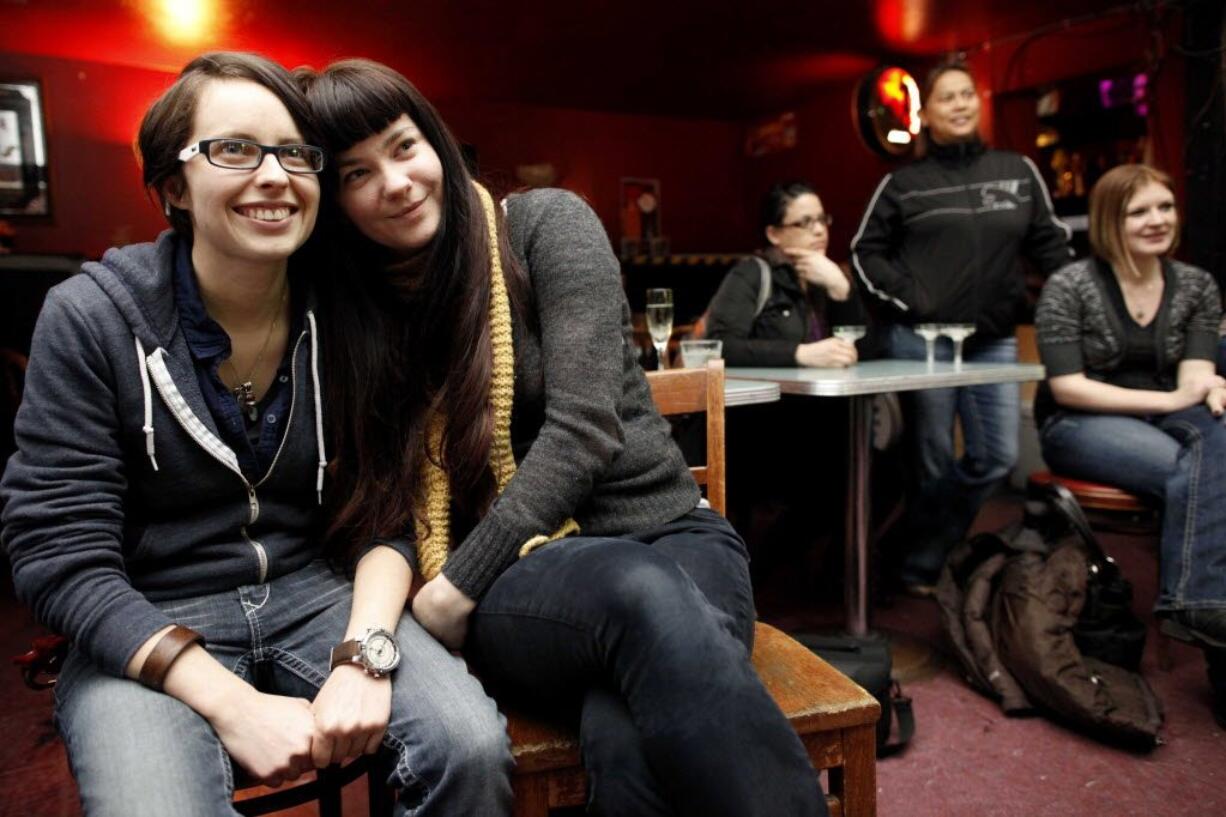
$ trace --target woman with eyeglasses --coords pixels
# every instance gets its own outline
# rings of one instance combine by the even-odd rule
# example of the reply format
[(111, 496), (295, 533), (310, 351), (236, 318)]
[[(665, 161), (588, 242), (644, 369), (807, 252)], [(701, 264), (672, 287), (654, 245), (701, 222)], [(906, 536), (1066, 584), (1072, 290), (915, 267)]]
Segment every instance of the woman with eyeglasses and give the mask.
[[(873, 194), (852, 244), (852, 263), (864, 288), (878, 299), (888, 323), (887, 347), (892, 358), (925, 360), (926, 344), (914, 327), (932, 323), (974, 325), (974, 334), (965, 341), (963, 359), (969, 362), (1016, 362), (1015, 326), (1026, 308), (1024, 279), (1019, 271), (1019, 256), (1027, 256), (1044, 274), (1053, 272), (1071, 260), (1068, 228), (1054, 216), (1048, 191), (1034, 163), (1019, 154), (987, 148), (979, 136), (980, 102), (972, 73), (962, 63), (943, 63), (929, 73), (923, 92), (924, 157), (885, 176)], [(905, 590), (930, 596), (948, 549), (963, 538), (983, 502), (1011, 470), (1017, 460), (1020, 401), (1018, 384), (997, 384), (913, 392), (917, 467), (907, 532), (911, 539), (899, 576)], [(954, 436), (955, 416), (961, 421), (965, 455), (955, 460)], [(937, 359), (953, 357), (949, 339), (937, 340)]]
[(722, 340), (724, 358), (730, 366), (769, 366), (848, 367), (859, 359), (854, 343), (831, 336), (831, 327), (837, 322), (861, 323), (849, 277), (827, 255), (831, 219), (812, 185), (802, 181), (774, 185), (763, 199), (759, 220), (769, 247), (737, 263), (728, 273), (711, 302), (706, 318), (705, 337)]
[(2, 480), (3, 536), (19, 596), (42, 622), (72, 641), (55, 689), (57, 719), (87, 815), (233, 814), (234, 763), (257, 781), (276, 786), (309, 770), (382, 750), (389, 781), (401, 789), (399, 814), (509, 814), (509, 751), (503, 723), (478, 682), (405, 611), (410, 565), (398, 551), (370, 540), (352, 553), (353, 580), (331, 569), (322, 550), (326, 453), (322, 369), (311, 271), (301, 251), (316, 223), (324, 158), (311, 111), (286, 70), (254, 54), (217, 53), (196, 58), (147, 112), (138, 135), (145, 185), (164, 207), (171, 228), (152, 243), (116, 248), (49, 293), (37, 326), (16, 431), (18, 448)]
[(618, 264), (599, 219), (579, 197), (561, 190), (534, 190), (497, 202), (468, 172), (456, 141), (431, 104), (400, 73), (368, 60), (346, 60), (301, 77), (337, 165), (324, 179), (336, 212), (324, 224), (335, 229), (329, 319), (341, 339), (330, 351), (346, 364), (329, 383), (338, 435), (337, 480), (342, 500), (332, 524), (339, 553), (381, 536), (401, 547), (424, 581), (410, 603), (417, 620), (444, 644), (463, 651), (500, 700), (565, 719), (577, 726), (589, 782), (588, 813), (604, 815), (739, 817), (825, 814), (820, 786), (798, 738), (749, 663), (755, 615), (744, 542), (720, 515), (700, 505), (700, 494), (653, 401), (637, 358)]

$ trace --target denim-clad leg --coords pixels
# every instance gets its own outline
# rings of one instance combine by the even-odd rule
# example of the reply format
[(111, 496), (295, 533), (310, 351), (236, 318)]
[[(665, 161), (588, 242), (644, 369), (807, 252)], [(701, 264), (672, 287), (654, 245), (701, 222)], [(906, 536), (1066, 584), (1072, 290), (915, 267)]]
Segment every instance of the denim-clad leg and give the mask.
[[(397, 815), (510, 814), (509, 772), (512, 764), (504, 720), (461, 660), (453, 656), (406, 614), (396, 629), (404, 660), (393, 676), (392, 716), (384, 742), (391, 784), (401, 789)], [(89, 672), (71, 673), (57, 685), (57, 715), (84, 800), (106, 805), (85, 811), (90, 815), (168, 814), (166, 802), (183, 803), (183, 814), (230, 814), (229, 761), (223, 753), (217, 774), (206, 769), (172, 801), (160, 796), (164, 767), (181, 767), (188, 777), (200, 765), (200, 749), (187, 756), (183, 752), (199, 744), (221, 747), (207, 722), (170, 697), (146, 690), (135, 682), (103, 676), (84, 663)], [(327, 676), (330, 649), (343, 638), (352, 600), (352, 584), (318, 562), (262, 585), (245, 586), (231, 592), (158, 605), (176, 621), (203, 634), (211, 655), (248, 679), (258, 665), (272, 680), (268, 692), (312, 698)], [(150, 695), (159, 709), (182, 710), (178, 718), (145, 717)], [(123, 741), (132, 741), (131, 756), (121, 763), (111, 761)], [(186, 748), (160, 752), (152, 748), (182, 742)], [(133, 801), (152, 804), (147, 812), (130, 810)]]
[(232, 807), (233, 777), (230, 759), (207, 721), (175, 698), (148, 689), (133, 680), (115, 678), (100, 672), (75, 648), (66, 660), (55, 688), (57, 726), (63, 738), (86, 817), (218, 817), (238, 814)]
[[(638, 817), (668, 817), (674, 813), (663, 798), (662, 788), (644, 753), (642, 738), (624, 700), (614, 691), (599, 686), (588, 691), (583, 699), (579, 730), (584, 763), (589, 779), (589, 812), (600, 817), (623, 815)], [(656, 536), (645, 541), (672, 558), (693, 581), (716, 611), (726, 630), (751, 650), (755, 615), (748, 566), (748, 552), (743, 540), (725, 520), (713, 511), (700, 509), (653, 532)]]
[(1221, 502), (1221, 488), (1226, 482), (1226, 428), (1201, 405), (1180, 412), (1152, 418), (1062, 412), (1047, 420), (1040, 433), (1044, 459), (1057, 473), (1115, 485), (1132, 492), (1161, 499), (1164, 505), (1160, 566), (1161, 588), (1156, 610), (1226, 607), (1226, 503)]
[[(916, 539), (906, 557), (902, 571), (905, 582), (931, 583), (938, 574), (948, 548), (963, 539), (983, 503), (1007, 475), (1017, 461), (1020, 401), (1018, 384), (1010, 383), (915, 391), (910, 397), (914, 408), (917, 472), (914, 499), (908, 504), (909, 530)], [(1015, 338), (1004, 338), (978, 343), (969, 340), (964, 349), (964, 362), (1017, 362), (1017, 347)], [(925, 342), (909, 327), (895, 324), (889, 331), (890, 356), (901, 359), (922, 360), (926, 355)], [(954, 441), (954, 418), (962, 422), (964, 457), (955, 460)], [(940, 337), (936, 344), (936, 360), (949, 361), (953, 356), (952, 342)]]
[[(476, 666), (501, 692), (554, 709), (570, 700), (577, 706), (587, 689), (615, 690), (641, 737), (642, 751), (672, 815), (814, 815), (826, 812), (817, 779), (797, 736), (762, 685), (749, 662), (746, 644), (730, 635), (737, 617), (719, 612), (666, 549), (682, 549), (682, 536), (726, 538), (729, 527), (721, 518), (696, 512), (658, 529), (623, 538), (574, 537), (547, 546), (516, 563), (494, 582), (472, 617), (468, 645)], [(608, 801), (593, 804), (605, 814), (634, 814), (632, 805)], [(665, 539), (664, 548), (645, 543)]]

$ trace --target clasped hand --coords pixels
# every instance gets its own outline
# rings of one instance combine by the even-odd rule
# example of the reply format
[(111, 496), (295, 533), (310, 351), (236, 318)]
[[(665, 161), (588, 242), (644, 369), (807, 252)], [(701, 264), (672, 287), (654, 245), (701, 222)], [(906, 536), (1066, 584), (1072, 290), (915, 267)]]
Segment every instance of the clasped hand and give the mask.
[(374, 678), (358, 666), (342, 665), (332, 672), (312, 703), (304, 699), (263, 693), (249, 687), (241, 700), (225, 708), (212, 724), (227, 751), (238, 764), (260, 783), (273, 787), (296, 779), (312, 769), (343, 762), (378, 750), (388, 723), (391, 705), (391, 678)]

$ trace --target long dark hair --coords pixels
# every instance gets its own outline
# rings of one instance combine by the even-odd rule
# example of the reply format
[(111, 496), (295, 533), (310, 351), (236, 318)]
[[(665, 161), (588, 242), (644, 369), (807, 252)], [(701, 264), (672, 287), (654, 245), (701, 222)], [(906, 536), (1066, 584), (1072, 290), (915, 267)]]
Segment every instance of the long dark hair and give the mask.
[[(497, 490), (488, 464), (494, 424), (489, 399), (492, 370), (488, 233), (483, 209), (458, 144), (434, 108), (406, 78), (386, 66), (365, 59), (337, 61), (318, 73), (301, 68), (295, 73), (319, 121), (326, 150), (335, 155), (376, 134), (406, 113), (439, 156), (443, 174), (442, 211), (436, 234), (418, 256), (405, 263), (359, 233), (336, 205), (338, 174), (324, 174), (324, 228), (335, 255), (319, 282), (329, 431), (334, 454), (329, 552), (344, 561), (373, 538), (413, 535), (412, 523), (424, 510), (424, 487), (419, 476), (427, 454), (427, 430), (432, 416), (440, 410), (445, 417), (440, 463), (450, 478), (457, 535), (486, 512)], [(513, 311), (530, 330), (535, 332), (529, 282), (511, 251), (501, 209), (496, 207), (499, 253)]]
[(318, 144), (318, 135), (314, 116), (294, 78), (284, 67), (258, 54), (243, 52), (211, 52), (196, 57), (183, 68), (176, 80), (151, 106), (141, 121), (137, 143), (144, 183), (149, 194), (157, 199), (172, 227), (189, 241), (192, 235), (190, 214), (169, 204), (167, 187), (183, 185), (182, 164), (177, 157), (192, 133), (198, 99), (202, 88), (209, 80), (249, 80), (269, 90), (286, 108), (306, 143)]

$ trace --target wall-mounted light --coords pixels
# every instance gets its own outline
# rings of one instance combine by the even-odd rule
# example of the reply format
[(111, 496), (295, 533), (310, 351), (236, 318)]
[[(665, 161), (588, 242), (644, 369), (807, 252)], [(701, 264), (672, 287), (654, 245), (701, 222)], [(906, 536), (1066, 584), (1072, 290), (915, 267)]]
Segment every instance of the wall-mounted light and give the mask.
[(861, 136), (870, 148), (886, 157), (897, 157), (910, 153), (912, 144), (920, 132), (920, 93), (918, 85), (910, 73), (896, 66), (884, 66), (876, 69), (861, 80), (856, 91), (856, 119)]

